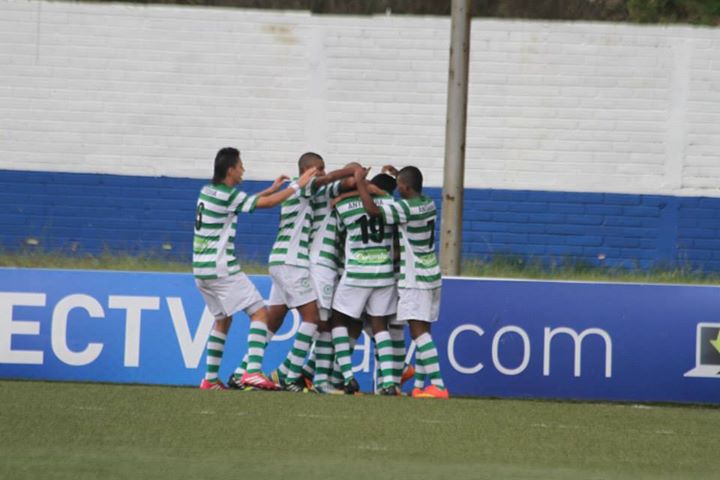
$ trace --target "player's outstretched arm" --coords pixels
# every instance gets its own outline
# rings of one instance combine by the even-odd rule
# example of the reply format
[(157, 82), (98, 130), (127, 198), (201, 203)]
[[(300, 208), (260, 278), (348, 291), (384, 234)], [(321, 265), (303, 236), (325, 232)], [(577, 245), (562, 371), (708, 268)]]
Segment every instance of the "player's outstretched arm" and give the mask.
[(350, 166), (340, 169), (332, 171), (323, 176), (319, 177), (315, 180), (315, 186), (319, 187), (347, 177), (352, 177), (356, 171), (362, 169), (361, 167)]
[(287, 175), (282, 175), (277, 177), (271, 186), (255, 195), (259, 197), (264, 197), (272, 194), (278, 191), (282, 185), (284, 183), (290, 179)]
[(368, 189), (368, 184), (365, 177), (367, 176), (368, 170), (363, 170), (355, 173), (355, 178), (359, 195), (362, 201), (364, 207), (368, 215), (375, 217), (380, 215), (380, 210), (373, 200)]
[(338, 196), (331, 199), (330, 202), (330, 208), (334, 208), (337, 204), (338, 203), (347, 198), (353, 197), (358, 195), (358, 191), (353, 189), (354, 190), (345, 192)]
[(317, 168), (313, 167), (305, 171), (297, 181), (292, 183), (286, 188), (280, 191), (259, 198), (256, 204), (256, 208), (270, 208), (278, 205), (289, 198), (301, 188), (305, 187), (309, 182), (317, 173)]
[[(359, 196), (358, 190), (354, 188), (350, 191), (348, 191), (343, 193), (337, 197), (332, 198), (330, 201), (330, 207), (334, 208), (336, 204), (343, 200), (347, 198)], [(384, 190), (371, 183), (367, 183), (366, 186), (371, 195), (382, 196), (388, 196), (389, 194)], [(353, 186), (355, 185), (355, 180), (353, 176)]]

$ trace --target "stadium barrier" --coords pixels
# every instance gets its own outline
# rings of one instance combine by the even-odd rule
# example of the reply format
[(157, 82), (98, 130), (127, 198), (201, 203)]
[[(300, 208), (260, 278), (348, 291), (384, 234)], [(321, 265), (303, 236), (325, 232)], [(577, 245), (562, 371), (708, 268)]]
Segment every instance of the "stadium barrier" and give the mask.
[[(432, 329), (441, 356), (441, 370), (453, 395), (626, 401), (720, 403), (720, 286), (618, 284), (578, 282), (445, 278), (443, 284), (441, 319)], [(0, 268), (0, 378), (179, 385), (197, 385), (203, 374), (205, 345), (212, 323), (190, 274), (52, 270)], [(240, 361), (244, 352), (248, 321), (239, 314), (228, 338), (220, 377), (224, 379)], [(285, 356), (299, 320), (292, 312), (266, 352), (265, 370), (274, 369)], [(374, 360), (365, 336), (354, 353), (354, 367), (364, 391), (371, 389)], [(268, 296), (271, 281), (268, 276), (250, 276), (262, 294)]]

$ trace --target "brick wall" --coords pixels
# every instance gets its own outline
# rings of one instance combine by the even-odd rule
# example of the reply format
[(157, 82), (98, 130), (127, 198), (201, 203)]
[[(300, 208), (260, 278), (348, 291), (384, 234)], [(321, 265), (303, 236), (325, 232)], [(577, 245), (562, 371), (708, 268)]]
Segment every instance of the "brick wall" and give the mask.
[[(334, 166), (356, 159), (375, 166), (388, 162), (419, 165), (426, 173), (428, 185), (440, 186), (442, 177), (449, 40), (449, 18), (400, 16), (315, 16), (305, 13), (194, 7), (8, 0), (0, 3), (0, 168), (12, 169), (205, 178), (208, 158), (222, 145), (237, 145), (254, 168), (250, 173), (254, 179), (271, 179), (306, 149), (321, 151)], [(466, 186), (485, 188), (718, 196), (720, 144), (720, 62), (720, 28), (573, 22), (542, 22), (474, 19), (472, 28)]]
[[(139, 177), (97, 174), (53, 173), (21, 171), (0, 171), (0, 202), (4, 207), (0, 220), (0, 244), (6, 250), (29, 249), (98, 254), (108, 252), (137, 255), (143, 254), (189, 260), (192, 250), (192, 241), (197, 195), (205, 180), (162, 177)], [(261, 209), (248, 216), (242, 216), (238, 224), (238, 236), (242, 238), (237, 250), (244, 258), (264, 262), (277, 232), (279, 216), (277, 209)], [(249, 192), (259, 191), (269, 186), (269, 182), (248, 181), (243, 186)]]
[[(691, 265), (710, 271), (720, 271), (720, 199), (696, 197), (484, 189), (467, 191), (464, 212), (464, 257), (488, 258), (498, 254), (561, 262), (571, 258), (591, 263), (632, 268), (649, 268), (654, 266)], [(195, 201), (203, 180), (160, 177), (136, 177), (115, 175), (0, 171), (0, 200), (4, 207), (0, 220), (0, 243), (6, 250), (31, 249), (99, 254), (103, 251), (168, 257), (190, 261)], [(237, 249), (243, 259), (265, 263), (276, 234), (279, 217), (277, 208), (240, 216)], [(267, 188), (268, 182), (246, 181), (242, 188), (250, 193)], [(440, 205), (440, 189), (430, 187), (426, 193)]]

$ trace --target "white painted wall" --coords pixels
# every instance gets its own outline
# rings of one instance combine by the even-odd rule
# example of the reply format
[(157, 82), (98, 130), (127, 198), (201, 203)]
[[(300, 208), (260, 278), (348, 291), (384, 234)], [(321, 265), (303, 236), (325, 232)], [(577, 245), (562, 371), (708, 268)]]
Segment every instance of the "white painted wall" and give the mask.
[[(363, 17), (313, 16), (305, 13), (211, 8), (0, 0), (0, 168), (208, 178), (214, 153), (224, 145), (240, 147), (252, 179), (267, 179), (292, 170), (298, 155), (309, 148), (323, 154), (332, 168), (354, 159), (377, 167), (387, 162), (418, 165), (425, 171), (428, 185), (442, 185), (442, 176), (449, 28), (448, 18), (392, 16)], [(599, 23), (536, 22), (478, 19), (473, 21), (466, 185), (476, 187), (615, 192), (720, 195), (720, 29)]]

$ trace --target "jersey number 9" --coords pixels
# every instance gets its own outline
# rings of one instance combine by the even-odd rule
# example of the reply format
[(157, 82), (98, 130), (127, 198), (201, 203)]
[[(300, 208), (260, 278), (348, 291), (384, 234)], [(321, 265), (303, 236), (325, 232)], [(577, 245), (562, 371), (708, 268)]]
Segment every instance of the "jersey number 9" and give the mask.
[(197, 207), (196, 211), (195, 228), (196, 230), (200, 230), (202, 226), (202, 221), (203, 213), (205, 206), (203, 202), (200, 202)]

